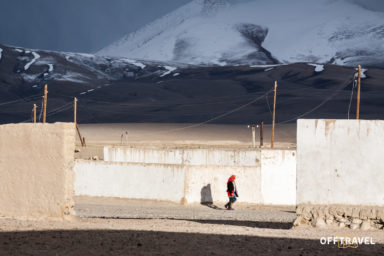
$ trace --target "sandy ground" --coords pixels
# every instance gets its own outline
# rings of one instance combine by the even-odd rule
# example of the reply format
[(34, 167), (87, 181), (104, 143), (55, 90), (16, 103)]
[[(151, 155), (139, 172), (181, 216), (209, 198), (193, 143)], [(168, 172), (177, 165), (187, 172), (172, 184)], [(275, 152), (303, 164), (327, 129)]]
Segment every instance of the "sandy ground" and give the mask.
[[(104, 153), (102, 149), (104, 145), (143, 146), (164, 146), (168, 147), (172, 146), (179, 147), (209, 147), (214, 146), (219, 147), (252, 148), (252, 135), (251, 130), (245, 125), (206, 124), (201, 126), (194, 126), (197, 124), (166, 124), (144, 123), (127, 123), (123, 124), (79, 124), (81, 135), (85, 138), (87, 147), (82, 149), (77, 135), (77, 143), (79, 151), (76, 156), (78, 158), (87, 159), (93, 156), (97, 156), (101, 160)], [(282, 125), (277, 125), (275, 131), (275, 148), (296, 148), (296, 124), (284, 124)], [(271, 141), (271, 125), (266, 124), (264, 127), (264, 138), (263, 143), (265, 148), (270, 147)], [(256, 128), (256, 146), (260, 147), (260, 130)]]
[[(251, 205), (236, 205), (236, 211), (225, 211), (222, 206), (189, 205), (185, 206), (170, 203), (106, 198), (83, 198), (76, 198), (76, 209), (78, 217), (70, 221), (48, 220), (20, 220), (4, 218), (0, 218), (0, 255), (225, 255), (229, 254), (244, 255), (381, 255), (384, 248), (384, 233), (380, 231), (352, 231), (347, 229), (325, 230), (310, 228), (301, 228), (291, 229), (291, 223), (295, 215), (292, 207), (274, 207)], [(325, 236), (345, 235), (344, 234), (372, 237), (376, 245), (362, 245), (357, 248), (340, 249), (335, 245), (321, 245), (319, 238)]]

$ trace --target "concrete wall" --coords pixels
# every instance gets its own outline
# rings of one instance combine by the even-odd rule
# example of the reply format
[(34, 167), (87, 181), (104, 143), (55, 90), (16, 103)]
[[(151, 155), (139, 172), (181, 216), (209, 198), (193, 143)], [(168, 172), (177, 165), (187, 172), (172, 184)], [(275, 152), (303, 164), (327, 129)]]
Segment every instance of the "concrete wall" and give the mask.
[(297, 141), (297, 204), (336, 204), (359, 205), (382, 205), (384, 201), (384, 188), (382, 182), (384, 178), (384, 163), (383, 159), (384, 145), (384, 121), (352, 120), (298, 120)]
[(265, 204), (280, 205), (296, 205), (296, 150), (262, 150), (261, 153), (261, 193)]
[(76, 174), (75, 185), (75, 191), (77, 195), (116, 197), (136, 199), (168, 200), (169, 201), (180, 202), (184, 196), (185, 168), (180, 165), (139, 164), (131, 163), (119, 163), (94, 161), (77, 160), (74, 169)]
[[(228, 177), (233, 174), (237, 175), (237, 183), (240, 195), (239, 202), (262, 204), (295, 205), (295, 181), (295, 151), (287, 150), (231, 149), (209, 148), (202, 149), (158, 148), (130, 148), (106, 147), (104, 158), (115, 162), (97, 162), (77, 161), (75, 167), (76, 178), (75, 185), (75, 193), (79, 195), (125, 197), (126, 198), (166, 200), (185, 203), (216, 202), (227, 202), (226, 185)], [(136, 177), (135, 184), (140, 184), (138, 191), (132, 191), (124, 187), (130, 187), (131, 182), (128, 177)], [(165, 188), (169, 191), (159, 195)], [(163, 184), (158, 186), (154, 186), (150, 184)]]
[(213, 147), (209, 148), (198, 148), (194, 149), (188, 148), (158, 148), (118, 147), (105, 146), (104, 149), (104, 161), (120, 162), (143, 163), (175, 164), (200, 165), (236, 166), (260, 166), (260, 151), (251, 149), (222, 149)]
[(71, 213), (73, 205), (73, 174), (75, 139), (75, 129), (74, 124), (68, 123), (57, 123), (53, 124), (9, 124), (0, 126), (0, 216), (15, 217), (39, 218), (44, 217), (62, 217), (67, 214)]

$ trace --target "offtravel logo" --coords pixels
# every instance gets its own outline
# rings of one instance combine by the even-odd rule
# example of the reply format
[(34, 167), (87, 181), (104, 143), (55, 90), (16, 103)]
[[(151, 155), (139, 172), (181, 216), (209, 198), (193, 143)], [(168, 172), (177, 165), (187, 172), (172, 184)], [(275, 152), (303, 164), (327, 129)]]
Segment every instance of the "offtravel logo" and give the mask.
[(321, 237), (320, 240), (320, 244), (325, 245), (332, 245), (330, 244), (337, 245), (339, 249), (340, 248), (358, 248), (359, 245), (373, 245), (375, 244), (372, 238), (373, 237), (360, 237), (356, 235), (351, 235), (347, 234), (345, 235), (341, 235), (326, 237)]

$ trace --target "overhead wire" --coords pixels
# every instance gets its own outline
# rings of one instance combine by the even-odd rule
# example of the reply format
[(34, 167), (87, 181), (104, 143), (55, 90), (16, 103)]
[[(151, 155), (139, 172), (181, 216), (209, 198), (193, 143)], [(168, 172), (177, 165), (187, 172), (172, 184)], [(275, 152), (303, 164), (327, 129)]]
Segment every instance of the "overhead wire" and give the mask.
[(265, 95), (266, 95), (273, 91), (273, 89), (271, 89), (271, 90), (247, 103), (236, 108), (219, 115), (210, 119), (200, 123), (187, 126), (179, 128), (177, 128), (165, 131), (161, 131), (156, 133), (151, 133), (153, 134), (157, 134), (175, 132), (198, 127), (208, 123), (219, 119), (229, 115), (238, 111), (252, 104), (265, 97)]
[(349, 79), (338, 88), (340, 89), (335, 90), (332, 94), (325, 99), (319, 104), (317, 105), (313, 108), (308, 111), (297, 116), (293, 118), (280, 122), (276, 123), (276, 125), (279, 125), (291, 122), (300, 118), (304, 117), (313, 112), (321, 107), (335, 96), (341, 91), (343, 90), (343, 88), (351, 82), (351, 79)]
[(353, 80), (353, 82), (351, 90), (351, 94), (349, 104), (347, 117), (349, 121), (350, 118), (350, 111), (352, 103), (354, 89), (356, 86), (356, 75)]
[(35, 94), (37, 95), (33, 95), (23, 98), (19, 99), (6, 102), (2, 102), (1, 101), (0, 106), (2, 106), (10, 104), (19, 102), (24, 101), (33, 100), (31, 99), (37, 98), (41, 96), (41, 94)]

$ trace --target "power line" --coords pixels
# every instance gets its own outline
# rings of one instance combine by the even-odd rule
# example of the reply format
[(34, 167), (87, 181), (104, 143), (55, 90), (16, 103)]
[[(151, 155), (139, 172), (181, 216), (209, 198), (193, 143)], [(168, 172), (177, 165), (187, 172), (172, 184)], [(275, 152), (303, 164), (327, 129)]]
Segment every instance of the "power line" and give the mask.
[(330, 100), (337, 94), (347, 85), (351, 82), (351, 80), (347, 80), (347, 82), (345, 83), (338, 89), (323, 101), (321, 103), (310, 110), (306, 112), (288, 120), (283, 121), (276, 124), (285, 124), (303, 117), (313, 112), (318, 109)]
[(229, 111), (210, 119), (206, 121), (200, 123), (187, 126), (179, 128), (173, 129), (166, 131), (155, 133), (151, 133), (154, 134), (167, 133), (184, 130), (201, 126), (208, 123), (221, 118), (227, 116), (240, 110), (256, 102), (261, 99), (266, 95), (273, 91), (273, 90), (268, 91), (268, 92), (245, 104)]
[(19, 102), (23, 101), (27, 101), (32, 99), (37, 98), (41, 96), (41, 94), (35, 94), (37, 95), (32, 95), (27, 97), (16, 100), (8, 101), (9, 102), (4, 102), (0, 103), (0, 106), (6, 105)]
[(347, 117), (349, 121), (350, 118), (350, 111), (352, 103), (354, 89), (356, 86), (356, 81), (357, 80), (353, 79), (353, 82), (351, 90), (350, 102), (349, 103), (348, 112)]

